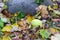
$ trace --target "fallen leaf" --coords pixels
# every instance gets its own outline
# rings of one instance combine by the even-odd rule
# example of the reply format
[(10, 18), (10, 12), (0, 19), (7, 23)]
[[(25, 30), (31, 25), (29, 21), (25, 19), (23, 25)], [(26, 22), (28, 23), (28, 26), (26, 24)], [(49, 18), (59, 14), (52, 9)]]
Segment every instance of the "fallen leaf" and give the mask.
[(5, 32), (10, 32), (12, 28), (11, 26), (6, 26), (4, 27), (3, 27), (2, 31)]
[(34, 21), (34, 17), (30, 15), (27, 15), (27, 21), (30, 23), (33, 19)]
[(42, 29), (41, 31), (40, 29), (40, 33), (42, 37), (43, 38), (49, 38), (50, 34), (47, 30)]
[(1, 21), (3, 20), (0, 20), (0, 27), (3, 27), (4, 25), (5, 24)]
[(10, 40), (12, 39), (8, 36), (3, 36), (3, 40)]
[(42, 25), (43, 25), (41, 20), (35, 19), (34, 20), (33, 19), (31, 23), (32, 27), (33, 28), (34, 28), (38, 26), (42, 27)]

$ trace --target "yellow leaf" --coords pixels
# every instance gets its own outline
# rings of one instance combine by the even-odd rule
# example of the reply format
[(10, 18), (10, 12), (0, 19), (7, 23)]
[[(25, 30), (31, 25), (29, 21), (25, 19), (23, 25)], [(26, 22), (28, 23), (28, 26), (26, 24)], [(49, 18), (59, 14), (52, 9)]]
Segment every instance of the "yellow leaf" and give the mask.
[(19, 24), (15, 23), (14, 24), (10, 26), (15, 27), (13, 26), (18, 27), (18, 25)]
[(3, 40), (11, 40), (11, 38), (7, 36), (3, 36)]
[(55, 33), (60, 32), (58, 30), (54, 28), (50, 28), (50, 31), (51, 33)]
[(30, 15), (27, 15), (27, 21), (30, 23), (33, 19), (34, 21), (34, 17)]
[(52, 0), (54, 2), (57, 0)]
[(15, 13), (14, 16), (17, 16), (19, 14)]
[(0, 40), (2, 40), (2, 38), (0, 38)]
[(40, 13), (41, 15), (41, 11), (40, 11), (34, 16), (37, 17)]
[(3, 27), (2, 31), (4, 32), (5, 31), (10, 32), (12, 28), (11, 26), (7, 26)]
[(56, 4), (54, 4), (53, 9), (58, 9), (58, 5)]
[(51, 6), (48, 6), (48, 9), (51, 10), (52, 10)]

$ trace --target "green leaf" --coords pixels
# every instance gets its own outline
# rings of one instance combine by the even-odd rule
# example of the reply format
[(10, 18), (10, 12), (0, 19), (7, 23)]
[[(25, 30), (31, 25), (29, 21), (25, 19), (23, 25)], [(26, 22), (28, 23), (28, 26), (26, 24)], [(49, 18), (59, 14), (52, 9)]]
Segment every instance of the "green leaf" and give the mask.
[(18, 12), (18, 17), (17, 15), (18, 19), (22, 19), (24, 17), (24, 13), (22, 12)]
[(34, 21), (33, 19), (31, 23), (32, 27), (32, 28), (36, 28), (38, 26), (42, 27), (42, 21), (37, 19), (34, 19)]
[(53, 12), (52, 15), (52, 17), (57, 18), (57, 16), (55, 12)]
[(2, 20), (0, 20), (0, 28), (4, 26), (4, 22), (3, 24)]
[(40, 29), (40, 33), (42, 37), (43, 38), (49, 38), (50, 34), (47, 30), (42, 29), (41, 31)]
[(56, 14), (60, 14), (60, 11), (56, 10), (54, 10), (55, 15)]
[(12, 17), (11, 20), (11, 24), (14, 24), (16, 21), (14, 17)]
[(53, 27), (53, 23), (50, 21), (48, 19), (46, 23), (50, 26), (48, 27)]
[(4, 5), (4, 9), (7, 9), (9, 7), (6, 5)]
[(2, 18), (0, 19), (4, 22), (7, 22), (9, 20), (6, 18)]
[(12, 34), (8, 36), (11, 38), (16, 37), (13, 35), (15, 34)]
[(3, 0), (3, 2), (7, 2), (9, 0)]
[(44, 0), (36, 0), (36, 2), (39, 6)]
[(1, 30), (0, 33), (0, 39), (3, 35), (2, 31)]

